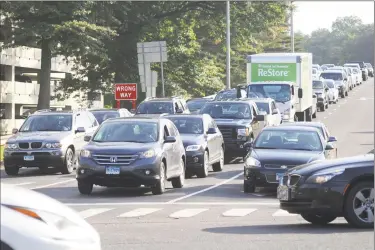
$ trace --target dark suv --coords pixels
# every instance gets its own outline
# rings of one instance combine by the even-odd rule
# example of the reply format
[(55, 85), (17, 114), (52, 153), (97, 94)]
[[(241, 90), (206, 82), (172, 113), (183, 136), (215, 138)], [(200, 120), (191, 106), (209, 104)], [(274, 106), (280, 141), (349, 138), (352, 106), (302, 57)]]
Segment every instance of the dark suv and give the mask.
[(84, 138), (85, 132), (89, 133), (94, 131), (98, 128), (98, 123), (94, 115), (87, 111), (50, 111), (46, 110), (44, 111), (36, 112), (28, 117), (24, 122), (20, 129), (13, 129), (14, 135), (9, 138), (5, 146), (4, 155), (4, 164), (5, 172), (9, 175), (17, 175), (21, 167), (39, 167), (40, 171), (45, 171), (49, 167), (56, 167), (64, 174), (68, 174), (73, 171), (76, 161), (76, 156), (85, 143)]
[(84, 139), (90, 142), (82, 149), (79, 159), (79, 165), (77, 171), (78, 188), (80, 193), (88, 195), (93, 191), (93, 185), (111, 187), (139, 187), (143, 185), (151, 188), (153, 194), (162, 194), (165, 190), (165, 184), (167, 180), (172, 181), (173, 188), (180, 188), (184, 185), (186, 156), (185, 151), (179, 132), (171, 120), (160, 118), (130, 117), (132, 118), (115, 118), (104, 121), (92, 137), (88, 135)]
[(207, 103), (205, 105), (200, 111), (201, 114), (209, 114), (215, 121), (224, 138), (225, 152), (228, 156), (244, 157), (249, 150), (251, 144), (264, 126), (264, 115), (259, 115), (259, 111), (254, 101), (245, 98), (241, 99), (226, 101), (215, 101)]
[(190, 112), (186, 104), (185, 100), (179, 97), (172, 97), (168, 98), (147, 98), (141, 103), (139, 105), (135, 113), (136, 116), (146, 116), (155, 117), (155, 115), (166, 114), (179, 114), (183, 113), (185, 114), (189, 114)]

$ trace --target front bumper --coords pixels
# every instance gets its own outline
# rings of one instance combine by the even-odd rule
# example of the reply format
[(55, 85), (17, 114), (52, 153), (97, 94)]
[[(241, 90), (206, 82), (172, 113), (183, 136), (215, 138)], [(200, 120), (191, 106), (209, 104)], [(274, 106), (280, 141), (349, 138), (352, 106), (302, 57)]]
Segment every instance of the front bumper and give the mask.
[[(96, 185), (108, 187), (138, 187), (141, 185), (150, 186), (155, 186), (161, 178), (159, 174), (161, 161), (158, 157), (147, 159), (139, 159), (129, 165), (122, 166), (116, 165), (100, 165), (95, 162), (92, 158), (88, 158), (80, 157), (79, 161), (79, 165), (76, 172), (76, 179), (79, 181), (86, 181), (92, 183)], [(116, 174), (106, 174), (106, 168), (110, 166), (116, 167), (120, 167), (120, 173), (115, 175)]]
[(202, 168), (204, 164), (204, 151), (186, 151), (186, 171), (193, 171), (194, 173), (194, 170)]
[[(43, 150), (19, 150), (15, 151), (11, 150), (4, 150), (4, 166), (11, 168), (14, 167), (58, 167), (63, 165), (65, 156), (62, 150), (59, 149), (55, 150), (47, 150), (41, 149)], [(24, 156), (33, 156), (33, 159), (25, 160)]]
[(247, 154), (250, 149), (250, 147), (251, 145), (249, 141), (240, 140), (236, 140), (232, 139), (234, 140), (224, 140), (225, 149), (225, 153), (230, 155), (233, 156), (243, 157)]
[[(344, 195), (344, 191), (347, 183), (337, 182), (331, 182), (324, 184), (307, 184), (305, 183), (301, 185), (289, 187), (290, 200), (286, 201), (280, 201), (280, 208), (289, 212), (298, 214), (305, 213), (313, 213), (317, 214), (322, 213), (333, 213), (338, 215), (338, 216), (342, 215), (343, 209)], [(287, 188), (284, 186), (279, 186), (278, 189)]]
[(286, 169), (277, 169), (255, 168), (246, 168), (245, 166), (244, 171), (244, 184), (247, 185), (254, 185), (257, 187), (264, 187), (262, 188), (269, 187), (274, 188), (276, 189), (279, 184), (279, 180), (277, 178), (277, 174), (284, 174), (286, 171)]

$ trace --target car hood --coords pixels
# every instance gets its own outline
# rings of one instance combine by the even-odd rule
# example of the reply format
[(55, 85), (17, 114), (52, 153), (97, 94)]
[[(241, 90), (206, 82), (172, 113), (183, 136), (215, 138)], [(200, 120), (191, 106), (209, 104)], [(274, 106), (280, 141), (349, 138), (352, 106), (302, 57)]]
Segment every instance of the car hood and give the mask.
[(304, 164), (319, 159), (324, 159), (325, 157), (323, 152), (315, 151), (305, 151), (291, 150), (259, 149), (252, 149), (250, 156), (260, 161), (262, 165), (265, 164), (271, 164), (290, 165), (294, 166)]
[(137, 155), (148, 150), (153, 149), (157, 150), (158, 148), (158, 144), (157, 142), (153, 143), (147, 143), (125, 142), (98, 142), (90, 141), (84, 148), (85, 150), (89, 150), (92, 154), (98, 154), (96, 153), (115, 155), (128, 155), (130, 154)]
[(6, 141), (9, 143), (13, 143), (27, 141), (31, 141), (29, 140), (36, 141), (60, 141), (68, 136), (73, 132), (70, 131), (39, 131), (35, 132), (19, 132), (11, 137)]
[(251, 119), (232, 119), (218, 118), (214, 118), (215, 121), (218, 126), (245, 126), (250, 123)]
[(205, 135), (187, 134), (180, 134), (181, 138), (183, 142), (184, 147), (186, 147), (190, 145), (200, 145), (204, 143), (205, 141)]

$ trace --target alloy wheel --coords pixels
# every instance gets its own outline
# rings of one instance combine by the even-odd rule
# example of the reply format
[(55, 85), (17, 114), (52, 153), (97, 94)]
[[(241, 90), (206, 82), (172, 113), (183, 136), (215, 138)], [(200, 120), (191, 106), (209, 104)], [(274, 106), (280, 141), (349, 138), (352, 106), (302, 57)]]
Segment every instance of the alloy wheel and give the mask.
[(374, 221), (374, 188), (364, 188), (359, 191), (356, 194), (353, 200), (353, 209), (358, 219), (366, 223), (373, 223)]

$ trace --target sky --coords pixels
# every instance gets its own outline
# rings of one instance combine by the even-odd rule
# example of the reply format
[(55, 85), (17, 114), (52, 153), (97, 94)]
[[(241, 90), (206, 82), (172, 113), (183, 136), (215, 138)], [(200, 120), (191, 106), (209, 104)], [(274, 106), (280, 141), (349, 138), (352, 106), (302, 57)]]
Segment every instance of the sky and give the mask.
[(300, 31), (306, 34), (311, 34), (311, 32), (317, 29), (322, 28), (326, 28), (330, 29), (333, 22), (339, 17), (349, 16), (353, 15), (359, 17), (365, 24), (374, 23), (374, 1), (318, 1), (309, 1), (311, 2), (303, 1), (295, 1), (294, 3), (298, 9), (294, 13), (294, 28), (295, 32)]

